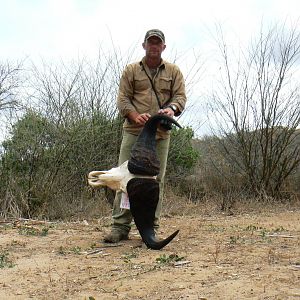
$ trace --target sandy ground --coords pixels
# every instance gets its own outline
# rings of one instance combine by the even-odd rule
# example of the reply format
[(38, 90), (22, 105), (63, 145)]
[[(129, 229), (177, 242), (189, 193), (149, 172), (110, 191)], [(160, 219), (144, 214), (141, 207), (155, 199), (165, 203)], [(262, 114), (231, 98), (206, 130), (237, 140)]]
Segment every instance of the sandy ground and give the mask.
[(161, 228), (158, 235), (164, 238), (176, 229), (180, 229), (180, 233), (170, 244), (160, 251), (147, 250), (143, 245), (135, 228), (131, 231), (130, 239), (112, 247), (101, 242), (103, 235), (109, 231), (109, 218), (72, 223), (62, 223), (27, 220), (1, 220), (0, 225), (0, 299), (147, 299), (300, 299), (300, 211), (286, 211), (277, 213), (257, 213), (228, 216), (223, 214), (197, 217), (178, 217), (174, 216), (162, 219)]

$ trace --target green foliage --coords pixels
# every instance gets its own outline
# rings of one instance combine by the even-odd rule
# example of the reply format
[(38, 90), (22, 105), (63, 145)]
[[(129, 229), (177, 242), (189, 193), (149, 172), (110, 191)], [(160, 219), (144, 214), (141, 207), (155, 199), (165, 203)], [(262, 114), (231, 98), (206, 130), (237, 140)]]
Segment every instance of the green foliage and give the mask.
[(122, 256), (123, 261), (126, 263), (131, 263), (131, 259), (136, 258), (137, 258), (138, 255), (137, 254), (135, 251), (131, 251), (133, 252), (126, 253), (123, 255)]
[(14, 267), (14, 265), (12, 261), (9, 257), (9, 253), (7, 252), (0, 252), (0, 268), (4, 268), (6, 267), (10, 268)]
[(79, 255), (80, 255), (82, 250), (80, 246), (74, 246), (71, 250), (74, 254)]
[(29, 111), (12, 127), (11, 138), (3, 142), (3, 153), (1, 159), (1, 179), (0, 190), (1, 198), (5, 198), (8, 190), (12, 194), (15, 204), (23, 216), (28, 217), (35, 215), (49, 215), (49, 209), (56, 206), (61, 199), (73, 201), (77, 197), (86, 191), (86, 177), (88, 172), (93, 169), (105, 169), (117, 163), (118, 154), (121, 137), (121, 121), (119, 117), (111, 119), (100, 113), (94, 115), (91, 119), (87, 118), (81, 119), (68, 124), (56, 124), (35, 111)]
[(55, 142), (55, 135), (54, 126), (44, 117), (37, 113), (29, 110), (12, 128), (11, 133), (11, 138), (3, 142), (3, 154), (1, 160), (1, 184), (0, 188), (2, 196), (9, 189), (14, 195), (21, 211), (27, 212), (24, 214), (28, 217), (35, 207), (41, 206), (42, 199), (37, 197), (36, 188), (38, 183), (42, 188), (45, 183), (45, 170), (49, 169), (52, 163), (50, 150)]
[[(49, 217), (51, 209), (55, 213), (54, 217), (67, 216), (67, 211), (58, 212), (59, 207), (71, 207), (76, 199), (79, 199), (81, 207), (87, 207), (84, 203), (88, 201), (86, 196), (91, 197), (93, 193), (89, 194), (85, 178), (90, 170), (103, 170), (116, 166), (121, 142), (122, 120), (119, 116), (112, 118), (99, 111), (94, 113), (88, 117), (81, 118), (77, 117), (73, 119), (69, 117), (67, 122), (56, 123), (51, 118), (29, 109), (23, 116), (11, 129), (11, 138), (3, 142), (3, 153), (1, 159), (1, 182), (0, 189), (1, 197), (5, 198), (9, 190), (18, 209), (23, 217), (42, 216)], [(192, 146), (193, 133), (192, 128), (172, 129), (169, 160), (169, 176), (184, 176), (191, 172), (197, 161), (199, 154)]]
[(232, 244), (237, 244), (237, 243), (240, 238), (239, 236), (230, 236), (230, 240), (229, 243)]
[(157, 259), (156, 257), (156, 262), (159, 264), (167, 264), (167, 265), (171, 264), (175, 262), (181, 261), (185, 258), (181, 256), (179, 256), (176, 254), (171, 254), (169, 255), (164, 254), (160, 255)]
[(188, 127), (184, 128), (179, 128), (181, 129), (173, 128), (171, 134), (170, 146), (168, 164), (168, 169), (170, 173), (186, 173), (192, 170), (193, 167), (195, 166), (200, 155), (198, 151), (193, 147), (192, 142), (194, 135), (192, 128)]
[(53, 128), (46, 118), (32, 111), (28, 111), (12, 128), (11, 134), (12, 138), (3, 142), (4, 154), (5, 159), (2, 160), (2, 166), (10, 169), (15, 172), (28, 172), (32, 166), (30, 162), (34, 159), (36, 160), (43, 157), (46, 164), (48, 158), (43, 156), (45, 150), (50, 148), (54, 140), (53, 132)]
[(193, 174), (195, 170), (194, 169), (200, 157), (200, 152), (193, 145), (193, 141), (194, 133), (191, 127), (187, 127), (178, 129), (174, 127), (171, 132), (170, 148), (169, 151), (167, 169), (167, 174), (166, 178), (168, 183), (172, 186), (173, 192), (179, 195), (184, 196), (193, 201), (198, 201), (203, 194), (203, 187), (199, 183), (199, 182)]
[(41, 229), (29, 226), (21, 226), (19, 229), (19, 233), (20, 235), (35, 236), (47, 236), (49, 231), (49, 229), (48, 227), (44, 227)]

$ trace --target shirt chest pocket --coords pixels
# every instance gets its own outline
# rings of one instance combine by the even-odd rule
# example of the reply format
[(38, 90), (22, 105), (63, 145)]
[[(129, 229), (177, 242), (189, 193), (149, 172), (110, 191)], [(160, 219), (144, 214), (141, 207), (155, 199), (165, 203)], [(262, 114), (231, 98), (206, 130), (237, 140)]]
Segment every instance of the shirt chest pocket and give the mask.
[(143, 77), (139, 78), (135, 78), (134, 83), (134, 88), (136, 92), (145, 92), (148, 88), (149, 90), (149, 79), (146, 77)]
[(172, 84), (172, 78), (170, 77), (160, 77), (159, 80), (159, 86), (161, 93), (165, 94), (166, 95), (171, 96)]

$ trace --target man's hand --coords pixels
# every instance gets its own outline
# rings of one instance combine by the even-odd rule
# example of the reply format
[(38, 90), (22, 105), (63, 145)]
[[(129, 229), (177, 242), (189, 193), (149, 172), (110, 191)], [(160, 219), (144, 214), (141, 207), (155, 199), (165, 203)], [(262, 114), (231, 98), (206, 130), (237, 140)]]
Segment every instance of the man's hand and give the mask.
[(169, 116), (170, 117), (174, 117), (174, 112), (171, 108), (167, 107), (168, 108), (160, 109), (158, 112), (158, 114), (164, 114)]
[[(170, 107), (166, 107), (168, 108), (161, 109), (157, 112), (159, 113), (157, 114), (166, 115), (172, 118), (174, 117), (174, 112)], [(162, 120), (160, 123), (160, 128), (165, 131), (173, 129), (172, 128), (172, 124), (171, 122), (166, 120)]]
[(134, 120), (136, 124), (140, 125), (144, 125), (148, 120), (151, 116), (149, 113), (142, 113), (144, 114), (139, 114)]
[(129, 119), (138, 125), (144, 125), (148, 120), (151, 116), (149, 113), (146, 113), (140, 114), (136, 112), (130, 112), (127, 116)]

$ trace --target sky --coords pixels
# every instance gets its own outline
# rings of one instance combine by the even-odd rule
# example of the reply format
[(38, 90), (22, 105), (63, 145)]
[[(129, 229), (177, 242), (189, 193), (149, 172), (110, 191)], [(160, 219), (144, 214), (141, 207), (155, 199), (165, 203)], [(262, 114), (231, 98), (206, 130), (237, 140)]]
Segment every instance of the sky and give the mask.
[[(220, 26), (224, 34), (229, 42), (247, 42), (263, 22), (267, 26), (283, 21), (295, 22), (299, 19), (300, 5), (299, 0), (201, 0), (155, 0), (149, 1), (137, 0), (0, 0), (0, 60), (20, 60), (25, 58), (35, 62), (40, 60), (49, 61), (70, 60), (82, 57), (92, 57), (97, 55), (99, 47), (109, 47), (113, 45), (125, 53), (130, 49), (135, 49), (137, 58), (141, 58), (144, 53), (141, 46), (146, 30), (153, 28), (160, 28), (165, 34), (167, 47), (163, 58), (169, 58), (183, 54), (190, 58), (199, 53), (204, 61), (209, 64), (209, 57), (215, 48), (215, 41), (216, 25)], [(201, 81), (197, 89), (199, 108), (201, 105), (201, 91), (204, 87), (205, 80)], [(181, 60), (179, 66), (185, 75), (189, 70), (189, 64)], [(203, 117), (198, 123), (206, 123)]]

